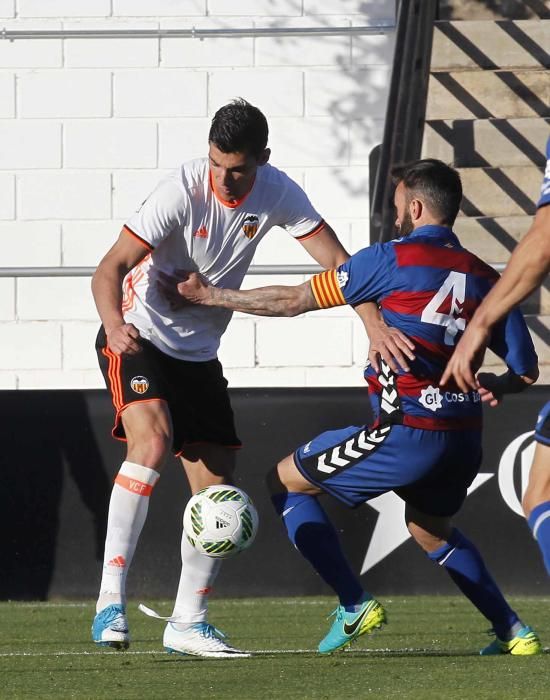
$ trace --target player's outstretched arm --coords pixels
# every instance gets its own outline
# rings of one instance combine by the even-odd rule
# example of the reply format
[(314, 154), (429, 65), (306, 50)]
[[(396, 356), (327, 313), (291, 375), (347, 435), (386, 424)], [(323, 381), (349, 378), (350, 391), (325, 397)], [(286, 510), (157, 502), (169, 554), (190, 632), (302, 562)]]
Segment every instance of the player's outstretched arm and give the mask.
[(300, 241), (303, 247), (314, 260), (326, 270), (330, 269), (334, 269), (349, 259), (349, 254), (342, 245), (333, 229), (325, 222), (321, 229), (311, 237)]
[(444, 372), (441, 382), (443, 384), (453, 378), (462, 391), (477, 388), (475, 373), (481, 364), (484, 352), (489, 341), (492, 327), (516, 306), (539, 287), (550, 269), (550, 205), (539, 208), (527, 234), (515, 249), (501, 278), (495, 285), (477, 310), (459, 342)]
[[(409, 369), (407, 360), (413, 360), (415, 356), (412, 352), (414, 345), (406, 336), (396, 329), (387, 326), (381, 317), (377, 305), (373, 302), (367, 302), (353, 307), (363, 322), (369, 338), (369, 361), (378, 372), (380, 358), (386, 361), (393, 371), (397, 372), (400, 365), (405, 371)], [(325, 269), (335, 269), (349, 258), (347, 251), (343, 248), (334, 231), (327, 223), (315, 236), (301, 241), (303, 246), (311, 256)]]
[(197, 273), (189, 273), (187, 279), (180, 281), (177, 285), (178, 294), (189, 303), (198, 305), (219, 307), (256, 315), (269, 316), (294, 316), (309, 311), (319, 309), (309, 282), (294, 286), (271, 286), (247, 290), (240, 290), (224, 289), (210, 285), (204, 277)]

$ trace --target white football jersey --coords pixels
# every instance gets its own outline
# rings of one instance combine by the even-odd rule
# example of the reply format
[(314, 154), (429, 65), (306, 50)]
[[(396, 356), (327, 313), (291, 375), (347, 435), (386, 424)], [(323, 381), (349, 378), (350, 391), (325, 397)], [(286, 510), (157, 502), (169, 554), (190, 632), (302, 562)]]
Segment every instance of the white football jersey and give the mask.
[(232, 311), (210, 307), (190, 306), (174, 311), (158, 287), (158, 270), (172, 275), (176, 270), (198, 271), (214, 285), (227, 288), (239, 288), (251, 262), (258, 243), (273, 226), (280, 226), (295, 238), (302, 239), (315, 234), (324, 223), (301, 188), (284, 173), (268, 164), (258, 168), (253, 186), (247, 195), (236, 203), (227, 203), (218, 198), (212, 187), (208, 158), (187, 162), (163, 179), (134, 215), (126, 223), (126, 229), (138, 237), (150, 250), (150, 254), (126, 275), (123, 284), (123, 312), (125, 321), (134, 324), (142, 335), (162, 351), (174, 357), (191, 361), (206, 361), (216, 357), (221, 337), (232, 316)]

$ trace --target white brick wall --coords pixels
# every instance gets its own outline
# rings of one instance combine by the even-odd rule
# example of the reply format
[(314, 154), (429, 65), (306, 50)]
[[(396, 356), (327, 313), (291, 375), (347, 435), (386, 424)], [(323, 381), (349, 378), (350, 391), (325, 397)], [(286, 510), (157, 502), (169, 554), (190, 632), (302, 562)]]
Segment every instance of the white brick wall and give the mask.
[(41, 220), (58, 219), (103, 219), (111, 217), (111, 179), (108, 173), (52, 172), (40, 174), (29, 173), (18, 175), (18, 209), (21, 219)]
[(156, 71), (148, 70), (127, 72), (117, 71), (114, 78), (114, 113), (116, 117), (190, 117), (205, 116), (207, 112), (207, 73), (203, 71), (191, 72), (170, 69)]
[[(368, 166), (370, 151), (381, 139), (394, 41), (392, 28), (379, 35), (182, 38), (177, 37), (20, 39), (0, 42), (0, 239), (3, 267), (44, 266), (95, 266), (118, 237), (121, 226), (165, 174), (184, 160), (206, 155), (208, 130), (213, 113), (229, 100), (240, 95), (260, 107), (269, 119), (272, 164), (282, 168), (305, 188), (320, 213), (332, 224), (346, 248), (352, 252), (368, 243)], [(0, 16), (6, 29), (106, 30), (349, 27), (380, 21), (390, 24), (394, 18), (394, 0), (165, 0), (0, 0)], [(98, 324), (88, 277), (0, 279), (0, 388), (103, 387), (93, 346)], [(268, 319), (236, 314), (222, 341), (220, 356), (232, 386), (361, 386), (367, 344), (360, 320), (346, 307), (290, 319)], [(301, 245), (277, 228), (259, 246), (255, 264), (313, 264)], [(243, 286), (303, 283), (304, 275), (248, 276)]]
[(0, 173), (0, 220), (6, 219), (10, 220), (15, 218), (15, 179), (13, 175)]
[(204, 16), (206, 13), (206, 0), (156, 0), (152, 3), (151, 0), (113, 0), (113, 15), (118, 16), (130, 16), (134, 17), (141, 16), (168, 17), (185, 16)]
[(155, 123), (121, 119), (116, 120), (74, 121), (66, 124), (64, 131), (64, 164), (66, 168), (97, 169), (154, 168), (157, 164), (157, 129)]
[(110, 71), (74, 70), (61, 71), (35, 71), (18, 74), (18, 105), (21, 117), (47, 118), (52, 117), (111, 117), (111, 75)]
[(13, 18), (15, 14), (15, 0), (0, 0), (0, 17), (5, 18)]
[(18, 16), (23, 17), (37, 18), (44, 17), (103, 17), (110, 14), (110, 0), (17, 0), (17, 4)]
[[(72, 68), (149, 68), (157, 67), (159, 58), (158, 39), (154, 38), (136, 39), (121, 38), (116, 40), (108, 39), (80, 39), (69, 39), (65, 41), (65, 66)], [(127, 23), (126, 28), (131, 28)]]
[(10, 73), (0, 73), (0, 118), (10, 118), (15, 116), (15, 82), (14, 75)]
[(22, 267), (59, 266), (61, 261), (61, 233), (59, 224), (52, 222), (12, 222), (8, 223), (0, 223), (0, 250), (2, 250), (2, 263), (4, 267)]
[(5, 278), (0, 280), (0, 321), (14, 321), (16, 308), (15, 297), (15, 280)]
[(53, 121), (37, 120), (0, 120), (0, 170), (56, 168), (61, 168), (61, 124)]

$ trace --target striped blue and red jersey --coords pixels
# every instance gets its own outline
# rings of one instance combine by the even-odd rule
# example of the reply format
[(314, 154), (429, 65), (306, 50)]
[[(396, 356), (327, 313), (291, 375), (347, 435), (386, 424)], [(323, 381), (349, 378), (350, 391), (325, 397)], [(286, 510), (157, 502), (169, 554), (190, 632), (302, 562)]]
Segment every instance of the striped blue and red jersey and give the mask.
[[(440, 378), (458, 340), (478, 305), (498, 278), (498, 274), (475, 255), (463, 248), (455, 234), (448, 227), (428, 225), (418, 228), (405, 237), (381, 244), (375, 244), (358, 252), (336, 270), (328, 271), (313, 278), (312, 289), (320, 306), (331, 306), (343, 303), (354, 305), (367, 301), (377, 301), (386, 324), (400, 330), (414, 342), (416, 359), (412, 363), (408, 372), (401, 370), (396, 377), (384, 363), (382, 372), (378, 374), (369, 365), (364, 372), (376, 416), (415, 427), (436, 430), (481, 428), (481, 402), (477, 392), (462, 393), (455, 387), (439, 387)], [(517, 374), (525, 374), (537, 364), (537, 356), (523, 316), (519, 310), (513, 310), (494, 330), (489, 347)]]
[(547, 161), (545, 171), (541, 188), (540, 197), (537, 205), (539, 208), (546, 205), (550, 204), (550, 136), (547, 141), (546, 148), (546, 155)]

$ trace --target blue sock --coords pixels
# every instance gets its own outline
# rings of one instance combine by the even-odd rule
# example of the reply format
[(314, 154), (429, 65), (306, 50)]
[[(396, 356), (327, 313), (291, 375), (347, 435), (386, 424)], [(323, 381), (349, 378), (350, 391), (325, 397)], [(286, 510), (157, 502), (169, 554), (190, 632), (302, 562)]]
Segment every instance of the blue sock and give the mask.
[(311, 564), (321, 577), (338, 595), (340, 604), (353, 610), (353, 606), (363, 597), (364, 591), (358, 579), (350, 567), (342, 551), (337, 533), (327, 517), (317, 498), (306, 494), (289, 492), (272, 496), (272, 501), (277, 512), (281, 517), (286, 528), (289, 538), (298, 550)]
[(458, 530), (454, 529), (448, 543), (437, 550), (428, 554), (429, 558), (445, 568), (458, 588), (491, 623), (499, 639), (508, 640), (513, 627), (515, 632), (520, 621), (517, 614), (511, 609), (486, 567), (480, 554), (474, 545)]
[(546, 501), (536, 506), (531, 512), (528, 519), (528, 523), (541, 551), (546, 569), (550, 576), (550, 501)]

